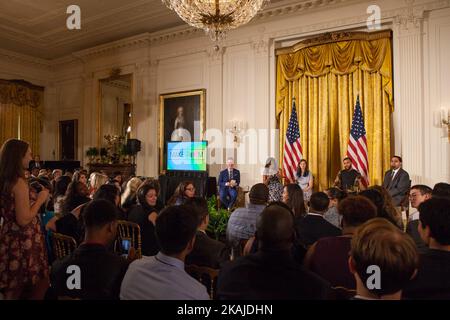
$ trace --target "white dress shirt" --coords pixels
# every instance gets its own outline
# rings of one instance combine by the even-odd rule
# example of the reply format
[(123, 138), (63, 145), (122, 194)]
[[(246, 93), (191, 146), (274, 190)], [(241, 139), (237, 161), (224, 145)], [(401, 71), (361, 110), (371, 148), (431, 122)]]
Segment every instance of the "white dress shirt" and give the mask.
[(171, 257), (159, 252), (156, 256), (144, 257), (131, 263), (126, 273), (121, 286), (120, 297), (123, 300), (209, 300), (209, 296), (207, 292), (206, 287), (186, 273), (184, 269), (184, 262), (178, 259)]

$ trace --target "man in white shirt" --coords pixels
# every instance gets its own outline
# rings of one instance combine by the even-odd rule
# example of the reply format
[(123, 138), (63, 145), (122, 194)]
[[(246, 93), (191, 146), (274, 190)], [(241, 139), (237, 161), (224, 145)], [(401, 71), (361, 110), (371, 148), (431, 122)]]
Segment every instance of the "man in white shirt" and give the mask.
[(169, 207), (162, 211), (156, 221), (155, 231), (161, 250), (156, 256), (142, 258), (133, 262), (129, 267), (121, 286), (120, 297), (123, 300), (209, 300), (209, 296), (206, 289), (203, 285), (186, 273), (185, 269), (185, 258), (192, 250), (194, 246), (196, 232), (198, 224), (196, 215), (189, 211), (189, 207), (183, 205)]

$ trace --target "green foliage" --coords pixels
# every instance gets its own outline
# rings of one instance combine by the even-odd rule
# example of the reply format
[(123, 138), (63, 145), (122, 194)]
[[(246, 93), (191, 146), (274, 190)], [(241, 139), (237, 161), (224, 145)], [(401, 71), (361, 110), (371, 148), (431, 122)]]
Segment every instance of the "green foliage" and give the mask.
[(226, 230), (229, 217), (229, 212), (224, 209), (217, 209), (217, 201), (215, 196), (208, 199), (208, 201), (209, 221), (207, 232), (211, 234), (216, 240), (220, 240), (226, 238)]
[(98, 156), (99, 152), (97, 148), (95, 147), (90, 147), (86, 152), (86, 156), (91, 157), (93, 157)]

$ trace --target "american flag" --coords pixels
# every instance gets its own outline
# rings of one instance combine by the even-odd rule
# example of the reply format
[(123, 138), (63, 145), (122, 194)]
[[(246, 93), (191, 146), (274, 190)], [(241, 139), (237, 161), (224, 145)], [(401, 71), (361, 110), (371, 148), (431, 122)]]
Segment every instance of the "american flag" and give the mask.
[(368, 168), (368, 159), (367, 142), (364, 121), (360, 105), (359, 97), (358, 95), (357, 99), (353, 117), (347, 153), (348, 156), (351, 160), (354, 168), (360, 173), (362, 177), (362, 181), (363, 185), (367, 187), (369, 185)]
[(300, 135), (298, 122), (295, 101), (293, 98), (293, 103), (292, 110), (286, 134), (284, 149), (283, 166), (284, 172), (284, 176), (292, 182), (296, 181), (295, 180), (295, 175), (297, 168), (298, 164), (302, 158), (302, 148), (300, 140)]

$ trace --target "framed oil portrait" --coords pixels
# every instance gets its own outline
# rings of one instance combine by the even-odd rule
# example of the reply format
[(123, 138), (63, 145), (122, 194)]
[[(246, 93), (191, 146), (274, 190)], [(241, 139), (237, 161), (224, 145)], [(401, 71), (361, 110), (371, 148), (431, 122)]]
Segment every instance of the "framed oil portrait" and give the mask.
[(167, 142), (174, 141), (200, 141), (204, 139), (205, 127), (205, 115), (206, 89), (198, 89), (198, 90), (170, 93), (160, 95), (159, 126), (159, 158), (160, 156), (159, 169), (160, 173), (166, 170)]

